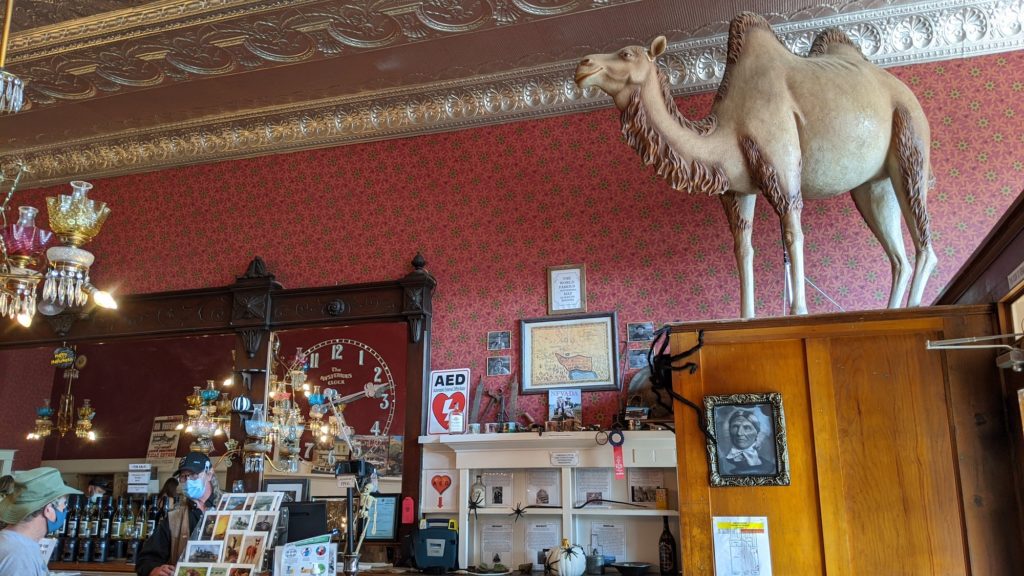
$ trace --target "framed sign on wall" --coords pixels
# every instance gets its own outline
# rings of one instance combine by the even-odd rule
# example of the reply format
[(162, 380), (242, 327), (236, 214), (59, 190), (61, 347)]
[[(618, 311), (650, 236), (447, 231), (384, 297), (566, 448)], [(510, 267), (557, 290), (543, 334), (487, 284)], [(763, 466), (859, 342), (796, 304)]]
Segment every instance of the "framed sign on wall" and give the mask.
[(548, 284), (548, 315), (582, 313), (587, 312), (586, 293), (586, 268), (584, 264), (574, 264), (572, 265), (555, 266), (547, 268)]

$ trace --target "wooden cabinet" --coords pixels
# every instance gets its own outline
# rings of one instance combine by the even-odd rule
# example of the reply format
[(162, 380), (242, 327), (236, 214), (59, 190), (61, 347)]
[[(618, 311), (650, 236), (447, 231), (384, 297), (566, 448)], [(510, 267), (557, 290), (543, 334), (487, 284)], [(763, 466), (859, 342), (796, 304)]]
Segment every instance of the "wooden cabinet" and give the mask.
[[(592, 529), (595, 522), (623, 525), (625, 541), (619, 561), (644, 561), (657, 567), (657, 542), (663, 526), (662, 517), (670, 517), (673, 534), (678, 539), (678, 509), (675, 438), (671, 431), (626, 431), (623, 449), (623, 459), (628, 479), (614, 479), (612, 446), (598, 444), (595, 432), (568, 432), (429, 436), (420, 438), (424, 453), (423, 470), (454, 470), (458, 479), (453, 512), (427, 512), (428, 516), (457, 518), (459, 526), (459, 563), (463, 567), (481, 562), (481, 526), (492, 518), (514, 518), (513, 507), (529, 504), (528, 475), (530, 470), (550, 470), (558, 472), (558, 508), (528, 508), (525, 515), (513, 521), (513, 560), (502, 562), (511, 567), (537, 559), (527, 549), (527, 526), (530, 520), (541, 519), (557, 524), (560, 534), (590, 551)], [(599, 507), (577, 507), (582, 503), (577, 492), (581, 472), (606, 470), (611, 477), (610, 494), (603, 494), (604, 498), (626, 502), (630, 501), (628, 475), (640, 469), (658, 471), (664, 480), (669, 509), (642, 508), (612, 503)], [(512, 475), (511, 496), (503, 495), (503, 505), (488, 505), (472, 514), (469, 505), (471, 487), (477, 475), (505, 471)], [(561, 466), (551, 463), (560, 459), (573, 464)], [(558, 540), (548, 543), (548, 547), (558, 546)]]
[(1013, 505), (1008, 443), (998, 372), (991, 350), (926, 351), (926, 341), (992, 334), (994, 329), (991, 306), (930, 308), (676, 325), (672, 337), (674, 354), (695, 346), (698, 330), (703, 330), (703, 347), (690, 358), (700, 366), (696, 373), (676, 373), (673, 382), (674, 390), (700, 405), (706, 395), (777, 392), (783, 396), (792, 480), (788, 487), (720, 488), (709, 487), (706, 442), (693, 411), (676, 405), (683, 572), (689, 576), (714, 575), (711, 519), (715, 516), (768, 516), (774, 574), (884, 575), (1021, 575), (1019, 560), (1020, 534)]

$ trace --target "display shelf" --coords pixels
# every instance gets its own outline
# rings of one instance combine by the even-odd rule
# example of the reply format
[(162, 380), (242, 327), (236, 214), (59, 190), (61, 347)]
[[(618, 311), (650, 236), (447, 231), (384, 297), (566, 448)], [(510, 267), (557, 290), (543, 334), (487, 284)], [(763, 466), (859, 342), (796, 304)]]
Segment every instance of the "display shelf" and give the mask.
[[(507, 472), (512, 474), (511, 496), (505, 501), (525, 505), (530, 501), (529, 476), (540, 468), (557, 471), (558, 508), (528, 508), (525, 515), (514, 521), (512, 534), (514, 557), (505, 563), (512, 565), (534, 560), (526, 544), (529, 539), (527, 526), (531, 520), (554, 522), (560, 529), (560, 535), (586, 547), (592, 543), (591, 534), (599, 524), (620, 523), (624, 530), (624, 553), (630, 560), (657, 563), (657, 550), (647, 545), (652, 541), (656, 542), (661, 530), (661, 517), (679, 518), (675, 435), (667, 431), (626, 431), (622, 448), (626, 479), (614, 479), (613, 447), (597, 442), (604, 439), (593, 432), (511, 433), (422, 436), (424, 470), (445, 470), (455, 473), (458, 483), (451, 508), (443, 512), (427, 511), (426, 515), (456, 517), (459, 525), (459, 564), (463, 566), (475, 564), (483, 553), (482, 524), (497, 522), (501, 516), (513, 516), (513, 506), (480, 507), (474, 515), (469, 509), (469, 494), (474, 477), (492, 472)], [(643, 474), (660, 479), (658, 485), (668, 491), (668, 511), (649, 508), (571, 508), (577, 500), (577, 476), (582, 469), (606, 469), (611, 482), (604, 489), (606, 498), (629, 501), (631, 469), (651, 469)], [(549, 544), (557, 546), (557, 539)]]
[(628, 517), (632, 516), (639, 517), (660, 516), (677, 517), (680, 515), (677, 510), (669, 510), (630, 508), (600, 509), (601, 508), (584, 508), (571, 510), (573, 515), (582, 516), (611, 516)]

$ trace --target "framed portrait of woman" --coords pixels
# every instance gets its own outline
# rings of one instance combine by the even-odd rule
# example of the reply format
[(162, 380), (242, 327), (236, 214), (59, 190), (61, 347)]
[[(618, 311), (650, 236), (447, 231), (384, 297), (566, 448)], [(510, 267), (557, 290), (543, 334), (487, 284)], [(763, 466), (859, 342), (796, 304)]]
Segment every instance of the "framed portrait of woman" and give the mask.
[(709, 430), (712, 434), (707, 441), (710, 482), (712, 486), (787, 486), (791, 483), (784, 415), (781, 393), (760, 393), (704, 397), (705, 413)]

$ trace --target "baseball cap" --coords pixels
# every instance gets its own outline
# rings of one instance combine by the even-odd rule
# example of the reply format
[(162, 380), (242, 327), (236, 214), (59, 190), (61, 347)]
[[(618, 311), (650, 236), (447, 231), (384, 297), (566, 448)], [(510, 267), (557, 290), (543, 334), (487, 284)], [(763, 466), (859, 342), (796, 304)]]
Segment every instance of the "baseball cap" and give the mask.
[(179, 460), (179, 466), (175, 476), (179, 475), (184, 471), (188, 471), (197, 474), (205, 471), (212, 467), (210, 459), (204, 454), (200, 452), (192, 451)]
[(7, 492), (0, 501), (0, 520), (8, 524), (16, 524), (22, 520), (28, 515), (41, 509), (51, 502), (63, 496), (83, 493), (80, 491), (65, 485), (57, 469), (50, 467), (41, 467), (32, 470), (16, 472), (13, 476), (13, 480)]

